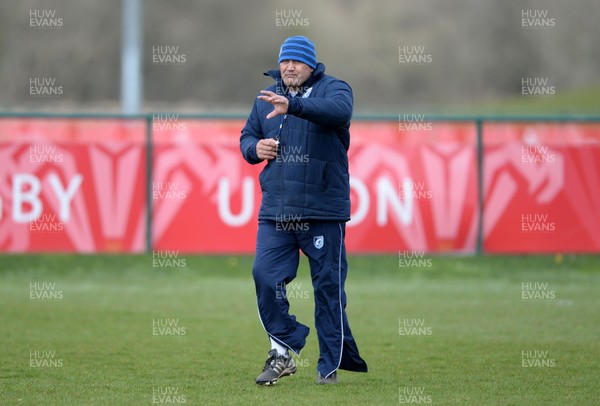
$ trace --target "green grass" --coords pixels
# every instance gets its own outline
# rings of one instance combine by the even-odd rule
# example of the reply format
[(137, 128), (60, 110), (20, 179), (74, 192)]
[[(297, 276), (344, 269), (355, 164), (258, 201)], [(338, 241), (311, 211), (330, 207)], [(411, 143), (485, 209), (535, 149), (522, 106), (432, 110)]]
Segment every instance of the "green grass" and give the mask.
[(531, 115), (549, 116), (560, 115), (590, 115), (598, 118), (600, 107), (600, 86), (596, 84), (586, 88), (565, 90), (557, 89), (555, 96), (539, 97), (516, 96), (503, 99), (482, 100), (475, 104), (465, 104), (447, 105), (437, 109), (437, 113), (444, 114), (467, 115), (512, 115), (516, 116)]
[[(565, 257), (558, 261), (553, 257), (431, 257), (431, 268), (401, 269), (395, 256), (351, 257), (347, 291), (349, 302), (347, 310), (355, 338), (371, 370), (365, 375), (340, 370), (338, 386), (316, 386), (317, 339), (312, 320), (313, 298), (306, 260), (302, 261), (297, 281), (308, 294), (291, 300), (293, 313), (312, 329), (307, 344), (298, 361), (298, 374), (281, 380), (275, 387), (257, 387), (254, 382), (266, 359), (268, 341), (257, 316), (251, 270), (252, 257), (183, 256), (187, 265), (181, 269), (153, 269), (151, 256), (94, 256), (42, 255), (36, 256), (0, 256), (0, 321), (1, 325), (0, 404), (140, 405), (153, 403), (153, 389), (172, 387), (187, 404), (251, 404), (332, 405), (399, 404), (400, 390), (423, 390), (433, 404), (573, 405), (596, 404), (600, 395), (598, 384), (600, 351), (600, 256)], [(522, 300), (522, 282), (543, 282), (556, 294), (554, 300)], [(153, 336), (152, 319), (178, 319), (186, 334), (178, 336)], [(30, 283), (54, 282), (62, 300), (30, 300)], [(399, 336), (399, 319), (424, 319), (424, 325), (431, 328), (431, 335)], [(521, 351), (548, 351), (547, 361), (554, 360), (554, 367), (522, 368)], [(55, 360), (62, 360), (62, 367), (30, 367), (30, 351), (55, 351)]]

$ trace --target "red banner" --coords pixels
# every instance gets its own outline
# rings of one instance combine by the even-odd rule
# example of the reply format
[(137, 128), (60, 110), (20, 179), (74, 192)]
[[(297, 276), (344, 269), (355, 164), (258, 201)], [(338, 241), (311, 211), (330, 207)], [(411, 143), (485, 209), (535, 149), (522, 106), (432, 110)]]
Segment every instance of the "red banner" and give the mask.
[(600, 158), (600, 123), (488, 123), (483, 126), (484, 142), (484, 179), (485, 191), (484, 220), (484, 251), (497, 253), (516, 252), (600, 252)]
[[(348, 224), (347, 247), (349, 252), (397, 252), (401, 250), (452, 251), (474, 251), (476, 235), (476, 129), (473, 123), (428, 123), (420, 128), (399, 128), (399, 123), (381, 122), (356, 122), (351, 127), (350, 171), (351, 179), (352, 221)], [(157, 249), (209, 252), (253, 252), (257, 225), (257, 214), (261, 198), (258, 175), (264, 164), (253, 166), (242, 160), (239, 148), (239, 135), (244, 121), (206, 121), (187, 121), (183, 132), (180, 127), (155, 131), (154, 173), (153, 182), (155, 201), (153, 213), (155, 245)]]
[(36, 252), (53, 251), (76, 252), (139, 252), (144, 250), (145, 216), (145, 122), (141, 120), (122, 120), (54, 119), (0, 119), (0, 252)]
[[(146, 124), (144, 120), (0, 118), (0, 252), (68, 251), (73, 252), (139, 252), (145, 250), (146, 218)], [(474, 252), (478, 230), (476, 138), (476, 125), (472, 122), (427, 122), (418, 116), (400, 117), (399, 122), (359, 121), (352, 122), (350, 158), (352, 219), (347, 228), (348, 252), (396, 252), (414, 250), (433, 252)], [(483, 126), (484, 154), (484, 250), (490, 252), (600, 252), (600, 209), (600, 123), (487, 123)], [(153, 176), (151, 181), (153, 249), (205, 253), (253, 253), (261, 194), (257, 177), (264, 164), (252, 166), (244, 162), (239, 151), (239, 136), (244, 120), (184, 120), (175, 114), (153, 116)]]

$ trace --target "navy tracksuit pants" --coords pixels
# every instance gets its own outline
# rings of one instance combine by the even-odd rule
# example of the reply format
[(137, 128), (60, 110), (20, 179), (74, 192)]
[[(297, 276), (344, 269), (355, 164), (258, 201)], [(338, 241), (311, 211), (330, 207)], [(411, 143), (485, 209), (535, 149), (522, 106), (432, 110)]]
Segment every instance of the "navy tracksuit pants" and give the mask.
[(295, 316), (289, 314), (289, 304), (285, 291), (285, 285), (291, 282), (296, 276), (299, 263), (299, 249), (309, 258), (315, 305), (315, 325), (317, 330), (320, 353), (317, 369), (324, 378), (339, 369), (361, 372), (367, 372), (367, 365), (360, 356), (349, 326), (345, 311), (346, 301), (344, 286), (347, 273), (347, 265), (344, 239), (345, 235), (345, 223), (336, 221), (281, 222), (267, 221), (260, 221), (257, 236), (256, 253), (253, 270), (260, 319), (269, 336), (298, 355), (304, 346), (310, 329), (296, 320)]

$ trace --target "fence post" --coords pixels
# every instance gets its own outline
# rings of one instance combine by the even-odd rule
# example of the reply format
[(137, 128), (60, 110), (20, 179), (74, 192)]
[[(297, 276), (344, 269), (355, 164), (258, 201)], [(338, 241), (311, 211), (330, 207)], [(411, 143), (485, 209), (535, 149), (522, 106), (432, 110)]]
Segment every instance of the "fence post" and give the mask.
[(478, 217), (477, 240), (476, 245), (477, 255), (483, 254), (483, 240), (484, 196), (484, 182), (483, 153), (483, 132), (482, 128), (483, 124), (483, 119), (480, 117), (476, 119), (477, 147), (477, 171), (478, 193)]
[(153, 138), (152, 127), (153, 115), (145, 115), (146, 135), (146, 204), (147, 208), (146, 213), (146, 245), (145, 249), (147, 253), (151, 253), (153, 249), (153, 224), (152, 220), (153, 206), (153, 192), (152, 188), (153, 176)]

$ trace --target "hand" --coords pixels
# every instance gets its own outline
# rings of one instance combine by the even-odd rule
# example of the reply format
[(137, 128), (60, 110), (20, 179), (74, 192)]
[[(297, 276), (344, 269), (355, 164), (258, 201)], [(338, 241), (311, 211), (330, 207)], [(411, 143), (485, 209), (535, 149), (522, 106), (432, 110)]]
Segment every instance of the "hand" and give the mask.
[(265, 139), (260, 139), (256, 146), (256, 151), (258, 158), (262, 160), (266, 159), (268, 160), (275, 159), (277, 155), (278, 144), (275, 140), (271, 138)]
[(274, 110), (269, 113), (266, 117), (268, 119), (275, 117), (282, 114), (287, 114), (289, 102), (287, 97), (279, 95), (271, 91), (261, 90), (262, 95), (258, 96), (257, 98), (266, 102), (270, 103), (274, 106)]

